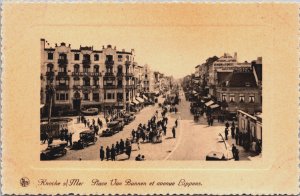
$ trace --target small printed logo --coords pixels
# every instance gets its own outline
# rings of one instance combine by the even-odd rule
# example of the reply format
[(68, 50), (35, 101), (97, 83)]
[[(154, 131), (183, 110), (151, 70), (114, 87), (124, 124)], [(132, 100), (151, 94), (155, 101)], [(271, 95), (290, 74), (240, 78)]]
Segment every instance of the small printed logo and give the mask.
[(22, 177), (20, 180), (20, 185), (23, 187), (27, 187), (30, 183), (29, 179), (26, 177)]

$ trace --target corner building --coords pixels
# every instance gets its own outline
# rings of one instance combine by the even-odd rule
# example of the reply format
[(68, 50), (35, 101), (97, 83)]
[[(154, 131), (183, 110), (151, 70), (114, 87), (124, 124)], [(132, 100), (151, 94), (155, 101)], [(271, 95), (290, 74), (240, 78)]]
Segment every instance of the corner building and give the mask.
[(59, 45), (55, 44), (55, 47), (46, 47), (48, 44), (45, 39), (40, 39), (41, 49), (41, 104), (49, 104), (51, 99), (53, 107), (57, 111), (65, 109), (72, 109), (79, 110), (83, 107), (96, 107), (103, 111), (112, 109), (128, 107), (135, 97), (136, 93), (136, 83), (137, 79), (134, 74), (134, 58), (135, 56), (133, 48), (130, 52), (123, 50), (119, 51), (114, 47), (108, 45), (100, 50), (96, 50), (92, 47), (81, 47), (78, 49), (72, 49), (70, 44), (62, 43)]

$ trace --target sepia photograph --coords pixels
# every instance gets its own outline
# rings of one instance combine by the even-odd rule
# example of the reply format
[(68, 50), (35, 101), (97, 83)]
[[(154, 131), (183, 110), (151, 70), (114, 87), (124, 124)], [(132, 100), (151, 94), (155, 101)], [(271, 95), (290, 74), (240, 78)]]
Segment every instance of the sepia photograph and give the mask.
[[(172, 55), (180, 58), (180, 62), (176, 62), (176, 58), (166, 62), (170, 57), (155, 48), (146, 53), (139, 51), (147, 49), (147, 40), (141, 48), (122, 49), (114, 45), (88, 45), (80, 40), (80, 44), (77, 48), (71, 41), (56, 43), (41, 37), (40, 41), (41, 59), (40, 120), (41, 160), (63, 160), (140, 161), (163, 160), (247, 161), (259, 160), (262, 155), (262, 60), (259, 51), (251, 50), (251, 57), (256, 54), (257, 58), (245, 59), (249, 55), (236, 52), (230, 53), (219, 53), (219, 47), (209, 49), (216, 52), (207, 57), (202, 54), (188, 53), (182, 55), (182, 50), (173, 48), (173, 44), (178, 45), (186, 50), (193, 50), (196, 46), (199, 51), (205, 50), (206, 45), (201, 44), (201, 40), (191, 45), (181, 46), (184, 42), (174, 40), (174, 44), (162, 43), (167, 50), (174, 51)], [(115, 44), (119, 42), (119, 36), (109, 35)], [(107, 43), (106, 39), (96, 38), (95, 43)], [(237, 51), (246, 44), (242, 42), (235, 45)], [(169, 70), (161, 68), (163, 62), (168, 64)], [(152, 36), (153, 41), (161, 39), (161, 37)], [(137, 42), (138, 38), (131, 38), (130, 42)], [(189, 39), (187, 34), (182, 33), (185, 39)], [(230, 45), (223, 49), (231, 50)], [(158, 63), (157, 59), (161, 57), (162, 61)]]
[(299, 8), (297, 4), (269, 3), (198, 3), (170, 2), (166, 3), (110, 2), (47, 2), (17, 3), (5, 1), (1, 12), (2, 60), (1, 97), (2, 186), (0, 192), (5, 194), (88, 195), (163, 195), (182, 194), (245, 195), (299, 194), (299, 141), (298, 137), (299, 127)]

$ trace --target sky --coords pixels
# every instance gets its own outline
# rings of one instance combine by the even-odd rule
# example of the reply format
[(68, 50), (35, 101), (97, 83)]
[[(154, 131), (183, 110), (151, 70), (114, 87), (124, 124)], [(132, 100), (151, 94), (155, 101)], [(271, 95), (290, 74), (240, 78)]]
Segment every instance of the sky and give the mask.
[(232, 54), (237, 51), (239, 61), (253, 61), (259, 56), (263, 57), (264, 51), (268, 49), (266, 44), (271, 38), (268, 33), (268, 25), (269, 15), (263, 12), (259, 5), (240, 7), (239, 5), (229, 6), (187, 4), (183, 7), (178, 4), (117, 4), (103, 4), (93, 5), (85, 4), (79, 5), (43, 4), (29, 7), (20, 5), (20, 11), (22, 15), (22, 21), (20, 15), (10, 16), (9, 20), (15, 20), (16, 26), (11, 28), (23, 29), (22, 34), (15, 39), (26, 39), (31, 42), (31, 46), (38, 54), (40, 46), (38, 43), (41, 38), (45, 38), (53, 47), (55, 43), (65, 42), (73, 48), (79, 48), (79, 46), (92, 46), (96, 49), (101, 49), (103, 45), (110, 44), (120, 50), (124, 48), (128, 51), (135, 49), (136, 55), (135, 59), (139, 65), (149, 64), (152, 69), (178, 78), (193, 73), (196, 65), (204, 63), (207, 58), (215, 55), (221, 57), (225, 52)]

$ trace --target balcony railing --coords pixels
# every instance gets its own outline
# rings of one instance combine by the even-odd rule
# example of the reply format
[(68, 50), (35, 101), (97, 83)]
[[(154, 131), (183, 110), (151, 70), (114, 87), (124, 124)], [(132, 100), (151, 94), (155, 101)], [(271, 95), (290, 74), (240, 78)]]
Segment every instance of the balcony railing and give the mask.
[(98, 89), (101, 87), (98, 85), (73, 85), (73, 89), (76, 90), (82, 90), (80, 89), (85, 90)]
[(82, 62), (83, 65), (90, 65), (91, 64), (91, 60), (89, 59), (83, 59)]
[(72, 72), (72, 76), (101, 76), (101, 73), (99, 72)]
[(68, 59), (58, 59), (58, 64), (61, 65), (67, 65), (68, 63)]
[(104, 76), (105, 77), (115, 77), (114, 73), (106, 72)]
[(123, 88), (123, 85), (122, 84), (118, 84), (117, 87), (118, 88)]
[(104, 89), (115, 89), (116, 87), (116, 85), (110, 84), (106, 84), (102, 87), (104, 87)]
[(117, 76), (118, 77), (123, 77), (125, 75), (123, 73), (119, 73), (118, 71)]
[(69, 90), (69, 85), (59, 85), (55, 86), (55, 89), (58, 90)]
[(111, 61), (106, 60), (105, 63), (106, 66), (113, 66), (114, 65), (114, 61), (111, 60)]
[(67, 76), (67, 72), (58, 72), (58, 75), (56, 76)]

